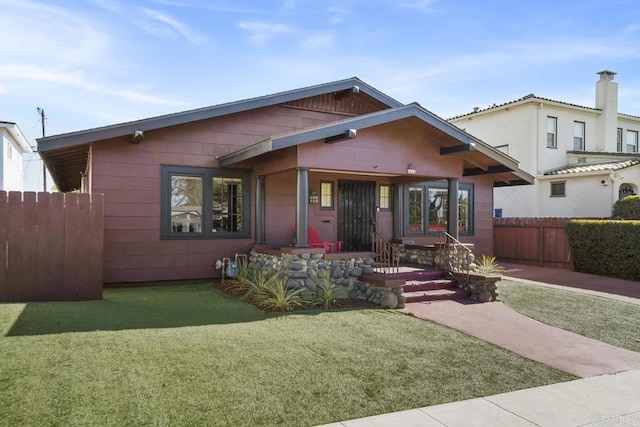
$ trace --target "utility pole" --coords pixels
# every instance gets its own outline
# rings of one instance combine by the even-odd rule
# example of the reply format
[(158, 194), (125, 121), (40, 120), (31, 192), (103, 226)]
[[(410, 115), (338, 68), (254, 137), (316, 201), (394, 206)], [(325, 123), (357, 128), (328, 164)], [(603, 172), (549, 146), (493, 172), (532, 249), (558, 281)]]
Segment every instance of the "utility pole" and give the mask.
[[(37, 107), (37, 110), (40, 116), (42, 129), (42, 136), (44, 139), (45, 135), (45, 120), (46, 118), (44, 109)], [(41, 156), (41, 158), (43, 163), (43, 191), (47, 193), (46, 174), (46, 167), (44, 161)]]

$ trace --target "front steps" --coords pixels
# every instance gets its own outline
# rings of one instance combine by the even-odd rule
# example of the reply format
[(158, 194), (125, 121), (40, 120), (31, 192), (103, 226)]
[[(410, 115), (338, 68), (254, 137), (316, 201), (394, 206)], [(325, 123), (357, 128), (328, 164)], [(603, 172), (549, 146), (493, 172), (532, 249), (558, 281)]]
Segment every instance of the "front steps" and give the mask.
[(417, 302), (429, 302), (433, 301), (461, 299), (469, 297), (469, 293), (463, 289), (457, 288), (455, 281), (447, 277), (446, 272), (438, 270), (415, 270), (394, 274), (383, 274), (377, 273), (370, 275), (360, 276), (359, 280), (375, 286), (384, 287), (397, 287), (401, 286), (403, 289), (403, 294), (406, 298), (406, 303)]

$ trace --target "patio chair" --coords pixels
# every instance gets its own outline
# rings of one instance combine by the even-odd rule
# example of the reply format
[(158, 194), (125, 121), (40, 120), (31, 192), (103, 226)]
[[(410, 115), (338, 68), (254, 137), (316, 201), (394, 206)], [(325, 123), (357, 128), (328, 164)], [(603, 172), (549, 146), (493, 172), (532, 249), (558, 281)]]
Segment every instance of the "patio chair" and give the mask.
[(325, 249), (326, 253), (337, 252), (341, 252), (342, 241), (322, 241), (319, 236), (315, 229), (311, 225), (308, 228), (308, 243), (310, 247), (320, 247)]

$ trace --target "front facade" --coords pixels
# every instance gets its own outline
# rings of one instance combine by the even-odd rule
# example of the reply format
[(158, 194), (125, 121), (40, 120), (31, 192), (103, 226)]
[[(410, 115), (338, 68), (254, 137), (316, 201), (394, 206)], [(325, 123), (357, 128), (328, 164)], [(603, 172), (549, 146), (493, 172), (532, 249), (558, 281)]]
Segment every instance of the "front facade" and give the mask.
[(416, 104), (403, 105), (355, 78), (207, 108), (39, 139), (39, 150), (61, 191), (77, 190), (105, 194), (104, 282), (133, 282), (215, 277), (215, 260), (248, 252), (253, 245), (272, 248), (307, 247), (307, 227), (312, 226), (323, 241), (342, 241), (342, 252), (371, 251), (373, 231), (385, 239), (409, 240), (419, 244), (439, 241), (443, 229), (476, 246), (476, 253), (493, 252), (492, 194), (494, 186), (530, 184), (534, 178), (520, 170), (515, 160), (449, 124)]
[(0, 121), (0, 134), (2, 142), (2, 147), (0, 150), (0, 190), (9, 191), (22, 191), (24, 182), (23, 161), (23, 155), (32, 152), (32, 151), (26, 139), (15, 122)]
[(519, 160), (522, 169), (536, 177), (536, 185), (517, 188), (499, 188), (494, 193), (496, 215), (512, 217), (606, 217), (610, 215), (612, 205), (618, 198), (637, 193), (640, 185), (640, 155), (638, 151), (640, 128), (640, 117), (618, 113), (618, 88), (612, 71), (602, 71), (596, 85), (595, 108), (575, 105), (539, 97), (531, 94), (518, 100), (453, 118), (449, 122), (490, 143), (496, 148)]

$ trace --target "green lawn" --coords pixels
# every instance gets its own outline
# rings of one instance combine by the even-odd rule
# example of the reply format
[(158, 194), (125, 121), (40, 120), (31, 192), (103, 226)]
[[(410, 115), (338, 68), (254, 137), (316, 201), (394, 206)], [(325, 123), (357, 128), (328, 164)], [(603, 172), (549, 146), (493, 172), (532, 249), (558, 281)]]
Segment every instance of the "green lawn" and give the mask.
[(487, 395), (573, 379), (574, 377), (442, 326), (389, 310), (352, 310), (304, 313), (271, 318), (252, 307), (226, 297), (208, 284), (105, 290), (103, 302), (0, 304), (0, 425), (165, 425), (300, 426), (313, 425)]
[(640, 352), (640, 305), (632, 304), (595, 296), (518, 282), (502, 280), (498, 284), (499, 298), (508, 306), (521, 313), (544, 323), (623, 348), (634, 351)]

